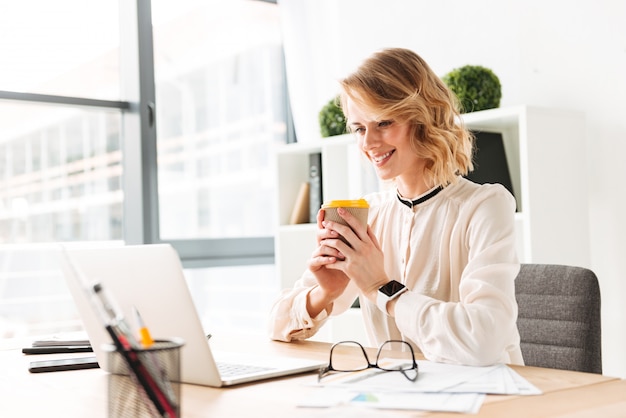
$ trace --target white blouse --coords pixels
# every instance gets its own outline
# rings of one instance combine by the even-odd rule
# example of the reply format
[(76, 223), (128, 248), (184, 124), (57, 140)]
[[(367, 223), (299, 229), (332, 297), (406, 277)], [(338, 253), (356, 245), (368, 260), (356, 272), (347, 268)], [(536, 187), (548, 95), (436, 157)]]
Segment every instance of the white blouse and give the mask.
[[(385, 191), (365, 196), (370, 205), (368, 221), (381, 246), (385, 259), (385, 270), (389, 278), (402, 282), (410, 289), (399, 296), (395, 308), (395, 317), (389, 317), (363, 296), (359, 298), (370, 343), (376, 347), (390, 338), (407, 340), (429, 360), (478, 366), (499, 363), (523, 364), (519, 333), (516, 326), (517, 312), (514, 283), (519, 267), (515, 246), (515, 231), (514, 224), (515, 202), (511, 194), (501, 185), (478, 185), (462, 178), (431, 198), (411, 208), (399, 201), (395, 191)], [(270, 335), (273, 339), (287, 341), (310, 338), (331, 315), (339, 315), (348, 309), (359, 294), (357, 287), (351, 284), (333, 305), (330, 312), (323, 311), (314, 319), (306, 311), (306, 295), (316, 284), (315, 277), (307, 269), (293, 288), (283, 290), (272, 308), (270, 322)]]

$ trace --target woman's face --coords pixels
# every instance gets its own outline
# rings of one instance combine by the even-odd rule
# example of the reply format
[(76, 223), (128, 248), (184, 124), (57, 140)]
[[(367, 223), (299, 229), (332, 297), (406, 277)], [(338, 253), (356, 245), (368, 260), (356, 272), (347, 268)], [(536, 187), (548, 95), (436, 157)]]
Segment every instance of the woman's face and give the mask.
[(412, 190), (418, 183), (423, 181), (422, 177), (425, 161), (417, 155), (411, 146), (410, 133), (410, 124), (402, 123), (391, 120), (374, 120), (357, 106), (349, 97), (347, 101), (348, 126), (355, 135), (357, 139), (359, 147), (372, 163), (380, 179), (385, 180), (395, 179), (406, 186), (400, 193), (421, 193), (421, 190)]

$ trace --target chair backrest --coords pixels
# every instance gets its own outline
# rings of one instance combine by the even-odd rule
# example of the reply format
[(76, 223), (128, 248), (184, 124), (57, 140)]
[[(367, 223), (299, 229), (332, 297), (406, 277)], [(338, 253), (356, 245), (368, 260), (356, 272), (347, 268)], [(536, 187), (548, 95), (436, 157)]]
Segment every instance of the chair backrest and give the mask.
[(600, 292), (597, 277), (592, 271), (581, 267), (541, 264), (522, 264), (515, 282), (516, 294), (519, 310), (517, 323), (521, 339), (521, 349), (526, 365), (598, 373), (602, 374)]

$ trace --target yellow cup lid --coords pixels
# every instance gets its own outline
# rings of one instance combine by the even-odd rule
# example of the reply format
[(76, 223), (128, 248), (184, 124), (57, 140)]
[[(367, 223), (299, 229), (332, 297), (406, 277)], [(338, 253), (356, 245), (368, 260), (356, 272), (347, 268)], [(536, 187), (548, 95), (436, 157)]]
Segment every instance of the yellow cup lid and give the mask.
[(356, 200), (333, 200), (326, 202), (322, 205), (322, 208), (336, 208), (340, 207), (349, 208), (369, 208), (369, 203), (364, 199), (358, 199)]

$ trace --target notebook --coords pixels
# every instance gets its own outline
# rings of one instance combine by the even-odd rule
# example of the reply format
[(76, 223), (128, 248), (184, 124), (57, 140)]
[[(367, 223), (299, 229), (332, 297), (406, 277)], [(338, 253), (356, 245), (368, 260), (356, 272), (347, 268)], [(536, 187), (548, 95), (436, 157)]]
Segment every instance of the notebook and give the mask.
[[(84, 286), (84, 278), (89, 283), (100, 282), (115, 300), (117, 306), (123, 313), (129, 325), (134, 326), (133, 308), (138, 309), (145, 324), (149, 327), (154, 339), (181, 338), (185, 341), (181, 354), (181, 382), (216, 387), (222, 387), (276, 377), (318, 370), (325, 362), (309, 359), (276, 357), (246, 353), (245, 346), (240, 353), (213, 352), (189, 291), (178, 254), (170, 244), (143, 245), (79, 249), (66, 249), (61, 255), (61, 267), (99, 364), (102, 369), (109, 371), (106, 352), (102, 347), (112, 342)], [(218, 362), (223, 369), (244, 368), (244, 372), (226, 375), (218, 370)], [(83, 276), (82, 282), (75, 272)]]

